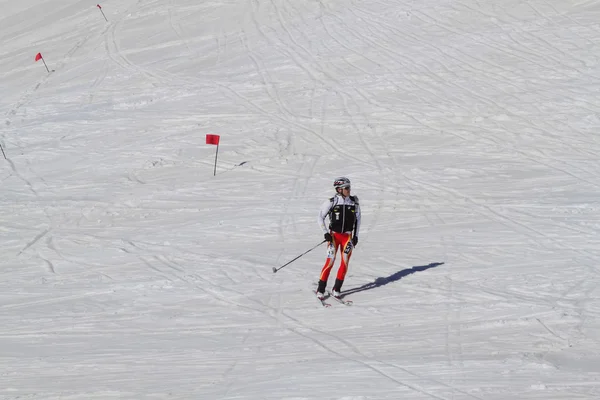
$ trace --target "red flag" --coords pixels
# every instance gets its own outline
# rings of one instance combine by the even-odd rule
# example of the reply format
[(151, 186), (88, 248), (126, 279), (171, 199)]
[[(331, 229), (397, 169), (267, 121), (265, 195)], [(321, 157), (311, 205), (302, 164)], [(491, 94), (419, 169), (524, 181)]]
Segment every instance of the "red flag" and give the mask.
[(206, 144), (219, 145), (220, 137), (219, 135), (209, 134), (207, 134), (206, 137)]
[(42, 56), (41, 53), (37, 53), (36, 57), (35, 55), (35, 60), (36, 62), (40, 60), (41, 58), (42, 60)]
[(99, 9), (102, 9), (100, 5), (98, 3), (97, 6)]

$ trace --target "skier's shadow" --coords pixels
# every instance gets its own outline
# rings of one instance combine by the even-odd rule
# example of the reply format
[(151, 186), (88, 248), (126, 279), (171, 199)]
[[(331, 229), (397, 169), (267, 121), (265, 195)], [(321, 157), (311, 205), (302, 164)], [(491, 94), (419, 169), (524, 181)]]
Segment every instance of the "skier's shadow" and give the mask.
[(380, 277), (376, 278), (373, 282), (354, 288), (342, 291), (342, 297), (351, 294), (364, 291), (369, 290), (395, 282), (399, 280), (404, 277), (414, 273), (424, 271), (428, 269), (437, 267), (444, 264), (444, 262), (435, 262), (427, 265), (421, 266), (415, 266), (397, 272), (387, 277)]

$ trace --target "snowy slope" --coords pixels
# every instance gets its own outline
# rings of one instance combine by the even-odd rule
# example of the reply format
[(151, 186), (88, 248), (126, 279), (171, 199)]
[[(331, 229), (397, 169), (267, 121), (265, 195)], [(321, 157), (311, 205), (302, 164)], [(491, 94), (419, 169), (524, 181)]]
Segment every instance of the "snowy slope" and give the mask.
[[(431, 0), (297, 0), (126, 0), (101, 3), (107, 23), (94, 2), (77, 0), (0, 0), (0, 142), (6, 154), (0, 165), (0, 399), (324, 399), (563, 400), (600, 398), (600, 202), (600, 136), (600, 2), (593, 0), (463, 1)], [(315, 219), (319, 205), (332, 194), (331, 181), (340, 174), (350, 177), (363, 209), (363, 227), (344, 288), (355, 305), (322, 308), (312, 294), (326, 254), (323, 245), (273, 275), (272, 271), (323, 240)], [(216, 147), (204, 144), (206, 133), (221, 134), (217, 175), (212, 174)], [(52, 73), (33, 57), (40, 51)]]

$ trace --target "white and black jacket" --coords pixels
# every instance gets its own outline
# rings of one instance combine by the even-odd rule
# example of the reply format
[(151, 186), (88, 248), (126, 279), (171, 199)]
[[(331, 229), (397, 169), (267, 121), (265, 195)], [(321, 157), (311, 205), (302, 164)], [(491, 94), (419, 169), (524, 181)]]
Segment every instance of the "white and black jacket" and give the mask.
[[(350, 233), (354, 232), (353, 236), (358, 238), (361, 221), (361, 215), (358, 196), (350, 196), (344, 197), (337, 193), (336, 195), (323, 203), (319, 211), (318, 222), (324, 234), (331, 231), (341, 233)], [(329, 218), (329, 224), (326, 223), (326, 218)]]

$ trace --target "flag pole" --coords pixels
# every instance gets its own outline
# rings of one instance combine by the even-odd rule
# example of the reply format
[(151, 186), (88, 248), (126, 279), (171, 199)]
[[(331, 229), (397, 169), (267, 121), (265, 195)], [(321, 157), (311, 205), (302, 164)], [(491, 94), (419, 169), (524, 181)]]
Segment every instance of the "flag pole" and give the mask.
[(43, 62), (45, 66), (45, 69), (46, 67), (48, 73), (50, 72), (47, 66), (43, 57), (42, 55), (41, 59)]
[(214, 174), (213, 176), (216, 176), (216, 171), (217, 161), (219, 145), (218, 143), (217, 145), (215, 157)]
[(100, 10), (106, 22), (108, 22), (108, 21), (103, 11), (101, 6), (98, 3), (97, 6), (99, 10)]
[(210, 134), (206, 134), (206, 144), (215, 145), (217, 146), (216, 150), (215, 157), (214, 171), (213, 176), (216, 176), (216, 172), (218, 155), (218, 151), (220, 139), (220, 135)]

